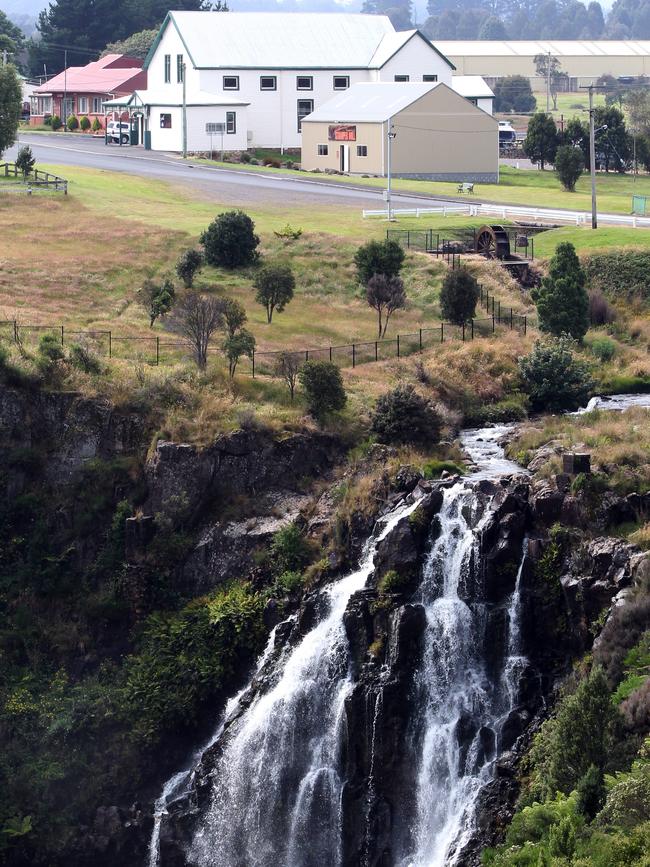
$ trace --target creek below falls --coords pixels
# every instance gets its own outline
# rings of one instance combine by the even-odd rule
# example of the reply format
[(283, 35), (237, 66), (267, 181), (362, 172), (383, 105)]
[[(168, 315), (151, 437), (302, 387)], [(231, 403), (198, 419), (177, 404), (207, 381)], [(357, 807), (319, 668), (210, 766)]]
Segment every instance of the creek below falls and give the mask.
[[(463, 432), (461, 442), (474, 467), (466, 478), (421, 484), (378, 520), (354, 571), (308, 596), (298, 612), (274, 628), (249, 684), (229, 702), (211, 738), (165, 786), (156, 804), (148, 867), (438, 867), (479, 863), (473, 844), (482, 793), (498, 775), (500, 758), (510, 750), (544, 700), (543, 676), (528, 655), (524, 634), (531, 615), (521, 591), (526, 558), (528, 481), (525, 471), (506, 459), (500, 444), (508, 425)], [(408, 560), (415, 512), (426, 515), (411, 591), (382, 605), (376, 577)]]

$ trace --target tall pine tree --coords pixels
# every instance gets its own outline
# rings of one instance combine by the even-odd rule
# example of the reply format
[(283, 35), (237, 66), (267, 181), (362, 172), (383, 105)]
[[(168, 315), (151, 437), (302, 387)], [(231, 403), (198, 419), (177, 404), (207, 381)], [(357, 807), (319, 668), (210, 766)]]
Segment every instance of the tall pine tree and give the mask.
[(567, 334), (577, 340), (582, 340), (589, 326), (589, 301), (585, 286), (586, 278), (572, 243), (565, 242), (558, 245), (550, 263), (548, 276), (543, 278), (541, 286), (531, 294), (537, 306), (540, 330), (556, 336)]

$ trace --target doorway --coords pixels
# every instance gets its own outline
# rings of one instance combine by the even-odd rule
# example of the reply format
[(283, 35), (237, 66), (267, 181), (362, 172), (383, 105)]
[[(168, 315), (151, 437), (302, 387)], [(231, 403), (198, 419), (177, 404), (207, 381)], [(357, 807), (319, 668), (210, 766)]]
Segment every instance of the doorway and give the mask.
[(340, 171), (345, 173), (349, 173), (350, 153), (350, 149), (349, 145), (340, 145)]

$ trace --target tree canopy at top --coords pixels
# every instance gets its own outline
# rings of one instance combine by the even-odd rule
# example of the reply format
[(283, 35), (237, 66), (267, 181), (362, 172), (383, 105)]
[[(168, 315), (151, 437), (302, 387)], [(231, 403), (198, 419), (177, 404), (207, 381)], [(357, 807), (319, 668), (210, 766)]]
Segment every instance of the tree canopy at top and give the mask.
[[(64, 51), (67, 47), (67, 65), (83, 65), (99, 56), (107, 43), (123, 40), (140, 31), (159, 27), (170, 8), (169, 0), (140, 0), (136, 3), (131, 0), (54, 0), (40, 13), (37, 25), (41, 40), (30, 45), (30, 66), (33, 74), (41, 74), (45, 64), (49, 75), (61, 71), (64, 67)], [(200, 10), (203, 6), (203, 0), (175, 0), (173, 6), (175, 10)]]

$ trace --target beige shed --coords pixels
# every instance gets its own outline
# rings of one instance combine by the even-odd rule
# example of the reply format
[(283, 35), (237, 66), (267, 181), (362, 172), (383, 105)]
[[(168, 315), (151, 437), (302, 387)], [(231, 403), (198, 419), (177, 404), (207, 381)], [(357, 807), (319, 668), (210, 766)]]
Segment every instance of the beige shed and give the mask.
[(373, 82), (356, 84), (327, 102), (302, 120), (302, 165), (305, 170), (334, 170), (346, 173), (386, 176), (388, 169), (388, 136), (391, 132), (391, 174), (396, 177), (467, 182), (498, 182), (498, 123), (492, 116), (476, 106), (443, 83), (415, 82)]

